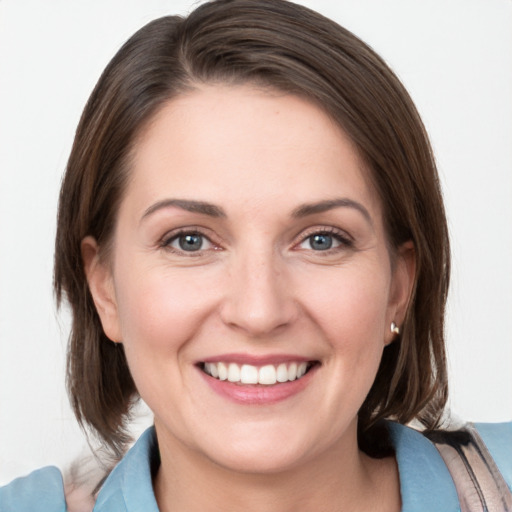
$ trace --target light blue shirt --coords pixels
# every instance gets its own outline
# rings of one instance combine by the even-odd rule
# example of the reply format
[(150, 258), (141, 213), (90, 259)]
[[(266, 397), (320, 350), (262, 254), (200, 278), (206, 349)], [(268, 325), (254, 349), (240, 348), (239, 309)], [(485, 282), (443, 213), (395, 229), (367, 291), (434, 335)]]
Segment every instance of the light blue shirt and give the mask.
[[(454, 483), (446, 466), (435, 446), (421, 434), (414, 430), (391, 422), (389, 427), (396, 454), (399, 469), (402, 504), (402, 512), (460, 512), (460, 507)], [(154, 428), (149, 428), (144, 433), (111, 473), (103, 485), (94, 508), (94, 512), (159, 512), (153, 492), (151, 470), (152, 461), (158, 456)], [(5, 487), (0, 488), (0, 512), (66, 512), (66, 507), (61, 473), (57, 468), (47, 467), (34, 472), (26, 477), (17, 479)], [(488, 448), (508, 486), (512, 489), (512, 423), (475, 425)]]

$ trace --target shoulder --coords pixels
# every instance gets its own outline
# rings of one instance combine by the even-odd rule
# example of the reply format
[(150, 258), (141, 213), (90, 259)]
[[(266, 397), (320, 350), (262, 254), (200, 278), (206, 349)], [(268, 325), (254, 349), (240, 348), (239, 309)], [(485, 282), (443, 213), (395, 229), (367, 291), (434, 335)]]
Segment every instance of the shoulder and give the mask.
[[(25, 477), (19, 478), (4, 487), (0, 487), (0, 512), (58, 512), (91, 510), (94, 505), (94, 512), (134, 512), (142, 510), (146, 512), (159, 512), (152, 488), (152, 476), (159, 463), (158, 447), (154, 429), (150, 428), (140, 438), (113, 470), (103, 484), (97, 496), (95, 505), (90, 500), (90, 495), (84, 496), (79, 487), (65, 486), (61, 472), (55, 467), (46, 467), (36, 471)], [(68, 500), (68, 508), (66, 504), (66, 496)]]
[(512, 491), (512, 422), (504, 423), (475, 423), (474, 426), (482, 439), (508, 486)]
[(66, 505), (63, 481), (61, 473), (56, 467), (46, 467), (33, 472), (26, 477), (18, 478), (6, 486), (0, 488), (0, 512), (66, 512)]
[(460, 506), (456, 488), (448, 469), (435, 445), (419, 432), (406, 426), (391, 422), (387, 424), (395, 451), (399, 472), (403, 512), (416, 512), (438, 510), (445, 512), (460, 512)]
[(485, 499), (486, 504), (498, 499), (512, 500), (512, 496), (507, 489), (512, 489), (512, 423), (490, 424), (467, 424), (459, 430), (433, 431), (425, 435), (411, 428), (390, 422), (388, 426), (395, 450), (400, 476), (400, 481), (403, 505), (403, 511), (417, 511), (438, 510), (458, 512), (460, 508), (458, 495), (471, 502), (474, 498), (474, 489), (478, 490), (478, 499)]
[(142, 510), (146, 512), (158, 512), (158, 507), (153, 493), (152, 478), (159, 464), (158, 448), (155, 431), (153, 427), (145, 431), (139, 439), (113, 470), (105, 481), (98, 494), (94, 512), (136, 512)]

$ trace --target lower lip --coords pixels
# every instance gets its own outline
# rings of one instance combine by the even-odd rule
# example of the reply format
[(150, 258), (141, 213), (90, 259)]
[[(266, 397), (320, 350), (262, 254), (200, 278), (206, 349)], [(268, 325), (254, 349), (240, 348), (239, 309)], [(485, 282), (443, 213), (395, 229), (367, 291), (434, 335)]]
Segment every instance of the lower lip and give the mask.
[(305, 389), (318, 369), (318, 365), (314, 365), (302, 378), (284, 383), (278, 383), (274, 385), (243, 385), (239, 383), (233, 383), (226, 380), (222, 381), (208, 375), (200, 369), (198, 369), (202, 376), (213, 391), (225, 398), (238, 403), (250, 405), (267, 405), (283, 401), (299, 393)]

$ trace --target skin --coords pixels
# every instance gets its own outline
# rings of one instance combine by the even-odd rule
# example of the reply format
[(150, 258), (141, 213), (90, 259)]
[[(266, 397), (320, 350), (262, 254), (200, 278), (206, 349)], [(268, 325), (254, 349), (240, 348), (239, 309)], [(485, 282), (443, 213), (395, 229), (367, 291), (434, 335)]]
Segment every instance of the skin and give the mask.
[[(153, 486), (161, 511), (256, 510), (275, 511), (400, 510), (399, 479), (394, 458), (374, 460), (361, 453), (356, 445), (357, 413), (375, 378), (384, 347), (394, 340), (389, 324), (403, 322), (414, 276), (414, 250), (409, 243), (398, 249), (392, 261), (386, 241), (380, 202), (354, 146), (340, 128), (319, 108), (298, 97), (245, 86), (203, 86), (166, 104), (137, 138), (129, 183), (121, 204), (109, 262), (102, 261), (95, 240), (85, 238), (82, 249), (89, 284), (107, 337), (124, 345), (129, 365), (140, 394), (154, 413), (162, 463)], [(254, 356), (296, 355), (318, 362), (305, 387), (287, 399), (267, 404), (242, 404), (214, 393), (197, 364), (205, 359), (232, 353)], [(180, 230), (203, 235), (201, 250), (187, 252), (180, 248)], [(318, 250), (310, 236), (320, 233), (333, 244), (330, 250)], [(174, 201), (203, 201), (215, 206), (213, 210), (189, 211), (191, 204)], [(308, 205), (343, 199), (341, 205), (329, 208), (303, 208)]]

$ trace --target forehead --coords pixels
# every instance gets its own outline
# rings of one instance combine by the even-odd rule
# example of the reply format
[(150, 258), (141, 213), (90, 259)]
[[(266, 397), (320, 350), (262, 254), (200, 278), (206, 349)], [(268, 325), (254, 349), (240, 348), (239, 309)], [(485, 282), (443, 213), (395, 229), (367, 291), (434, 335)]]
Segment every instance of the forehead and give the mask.
[(200, 199), (227, 203), (226, 210), (231, 205), (262, 206), (276, 201), (284, 208), (292, 208), (294, 203), (329, 199), (348, 194), (362, 200), (379, 215), (380, 205), (368, 173), (353, 143), (336, 123), (316, 105), (297, 96), (245, 86), (209, 86), (194, 90), (171, 100), (162, 107), (139, 135), (132, 154), (131, 178), (127, 194), (135, 190), (141, 203), (138, 208), (148, 207), (143, 202), (160, 199), (167, 195), (184, 199)]

